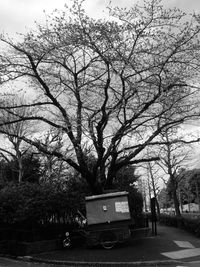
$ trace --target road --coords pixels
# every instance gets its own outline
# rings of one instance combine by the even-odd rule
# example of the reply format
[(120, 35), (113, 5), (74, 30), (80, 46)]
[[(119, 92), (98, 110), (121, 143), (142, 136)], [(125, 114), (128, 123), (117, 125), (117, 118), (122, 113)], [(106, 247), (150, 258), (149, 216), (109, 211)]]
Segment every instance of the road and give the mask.
[(187, 263), (176, 265), (178, 264), (172, 265), (167, 265), (163, 266), (165, 265), (161, 266), (163, 265), (159, 265), (159, 267), (164, 267), (168, 266), (169, 267), (200, 267), (200, 262), (196, 262), (194, 263)]
[[(159, 225), (158, 230), (158, 235), (145, 238), (132, 239), (126, 244), (119, 246), (112, 250), (104, 250), (100, 248), (92, 249), (87, 249), (84, 245), (67, 251), (63, 250), (52, 251), (44, 253), (31, 255), (33, 260), (40, 260), (44, 262), (51, 262), (51, 264), (28, 262), (11, 259), (0, 257), (0, 267), (61, 267), (65, 266), (72, 267), (61, 263), (65, 262), (97, 262), (95, 263), (104, 262), (116, 262), (116, 264), (108, 265), (115, 267), (123, 267), (127, 261), (126, 267), (132, 267), (137, 266), (133, 263), (139, 262), (141, 266), (148, 266), (147, 262), (159, 262), (159, 264), (150, 264), (149, 266), (159, 267), (157, 266), (165, 267), (167, 266), (172, 267), (200, 267), (200, 238), (197, 237), (181, 229)], [(84, 267), (77, 264), (76, 267)], [(91, 263), (89, 267), (94, 267)], [(182, 264), (178, 264), (179, 261)], [(164, 265), (162, 266), (161, 261)], [(56, 262), (61, 264), (56, 264)]]
[(15, 260), (11, 259), (3, 258), (0, 257), (0, 267), (62, 267), (62, 265), (49, 264), (39, 263), (27, 262)]
[[(62, 267), (66, 266), (71, 267), (68, 265), (62, 265), (39, 263), (28, 262), (11, 259), (4, 258), (0, 257), (0, 267)], [(172, 267), (199, 267), (200, 265), (200, 261), (196, 262), (186, 263), (180, 264), (160, 265), (161, 264), (149, 265), (149, 266), (145, 264), (144, 266), (149, 267), (167, 267), (165, 266)], [(134, 265), (128, 265), (131, 267), (137, 266), (133, 264)], [(77, 267), (82, 267), (78, 265), (77, 265)], [(116, 266), (113, 265), (113, 267), (116, 267)], [(119, 264), (117, 267), (120, 267)], [(83, 266), (86, 267), (86, 265)]]

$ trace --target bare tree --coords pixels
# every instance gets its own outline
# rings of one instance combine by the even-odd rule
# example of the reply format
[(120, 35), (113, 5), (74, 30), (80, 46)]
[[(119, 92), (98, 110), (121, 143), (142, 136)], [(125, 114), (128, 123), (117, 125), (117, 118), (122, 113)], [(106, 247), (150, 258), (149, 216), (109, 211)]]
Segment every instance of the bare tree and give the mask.
[[(60, 160), (55, 156), (51, 154), (51, 155), (44, 153), (40, 153), (40, 151), (37, 153), (41, 154), (41, 161), (42, 169), (41, 171), (43, 176), (43, 180), (47, 182), (53, 182), (57, 181), (61, 182), (61, 180), (67, 180), (69, 168), (65, 161)], [(69, 152), (66, 147), (63, 146), (64, 141), (61, 133), (57, 131), (55, 133), (54, 129), (51, 129), (45, 133), (42, 134), (41, 140), (43, 140), (43, 144), (47, 147), (50, 148), (50, 147), (59, 153), (62, 151), (63, 155), (65, 151), (69, 156)]]
[[(23, 141), (23, 138), (32, 135), (33, 131), (32, 123), (30, 121), (26, 121), (20, 120), (15, 123), (9, 123), (14, 120), (18, 120), (19, 117), (28, 116), (30, 112), (30, 107), (22, 107), (14, 111), (11, 109), (0, 109), (0, 119), (1, 123), (0, 132), (3, 135), (4, 141), (0, 148), (0, 155), (8, 162), (14, 160), (17, 164), (17, 170), (15, 169), (18, 173), (18, 182), (21, 183), (23, 176), (24, 168), (22, 159), (27, 153), (29, 151), (30, 145)], [(20, 105), (24, 102), (22, 98), (20, 98), (15, 95), (14, 97), (9, 96), (9, 103), (6, 105)]]
[(155, 201), (158, 217), (160, 214), (160, 209), (158, 200), (158, 196), (160, 191), (160, 187), (159, 182), (160, 178), (158, 174), (157, 176), (158, 171), (157, 167), (155, 170), (154, 165), (156, 164), (152, 165), (151, 162), (148, 162), (147, 165), (147, 173), (149, 188), (150, 192), (153, 193), (153, 197), (155, 198), (156, 202)]
[[(29, 86), (35, 93), (27, 106), (37, 109), (35, 114), (21, 116), (7, 123), (17, 123), (21, 121), (38, 121), (46, 127), (52, 127), (63, 132), (66, 142), (71, 145), (73, 155), (67, 155), (45, 146), (34, 138), (28, 138), (20, 136), (20, 138), (47, 154), (56, 156), (77, 170), (88, 183), (94, 193), (99, 193), (105, 188), (111, 188), (114, 179), (118, 170), (124, 166), (157, 159), (144, 158), (142, 153), (147, 145), (152, 144), (163, 130), (170, 127), (181, 123), (198, 115), (195, 100), (197, 85), (196, 81), (199, 74), (199, 16), (187, 16), (179, 10), (165, 10), (157, 0), (145, 1), (142, 6), (136, 5), (127, 10), (109, 7), (109, 20), (95, 20), (88, 17), (82, 7), (81, 2), (75, 1), (71, 10), (68, 9), (48, 19), (45, 25), (38, 25), (37, 30), (27, 33), (22, 41), (17, 43), (2, 35), (1, 40), (10, 50), (0, 54), (0, 76), (2, 84), (21, 79), (27, 79)], [(84, 155), (85, 148), (91, 149), (97, 158), (94, 168), (88, 169)], [(7, 105), (7, 112), (13, 107)], [(16, 113), (19, 106), (15, 106)]]
[(189, 151), (190, 150), (186, 149), (186, 145), (190, 145), (188, 144), (183, 145), (180, 138), (179, 142), (175, 142), (174, 136), (176, 135), (176, 131), (173, 129), (167, 129), (166, 131), (162, 133), (161, 137), (164, 145), (160, 145), (159, 149), (159, 153), (160, 161), (156, 163), (161, 167), (161, 168), (169, 177), (168, 183), (168, 187), (170, 190), (174, 204), (175, 210), (177, 216), (180, 216), (179, 197), (179, 186), (181, 181), (183, 177), (181, 173), (181, 169), (185, 167), (188, 161), (189, 157)]

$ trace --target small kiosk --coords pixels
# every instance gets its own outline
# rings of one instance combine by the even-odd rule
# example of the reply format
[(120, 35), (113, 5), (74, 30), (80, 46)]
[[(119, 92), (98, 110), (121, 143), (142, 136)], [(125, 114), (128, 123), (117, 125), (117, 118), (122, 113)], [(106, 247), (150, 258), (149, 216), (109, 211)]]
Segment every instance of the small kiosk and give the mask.
[(87, 219), (86, 240), (87, 246), (90, 247), (100, 244), (106, 249), (110, 249), (117, 243), (123, 242), (127, 240), (130, 236), (129, 224), (131, 220), (128, 201), (128, 192), (125, 191), (121, 192), (108, 193), (99, 195), (89, 196), (85, 198), (86, 202), (86, 215)]

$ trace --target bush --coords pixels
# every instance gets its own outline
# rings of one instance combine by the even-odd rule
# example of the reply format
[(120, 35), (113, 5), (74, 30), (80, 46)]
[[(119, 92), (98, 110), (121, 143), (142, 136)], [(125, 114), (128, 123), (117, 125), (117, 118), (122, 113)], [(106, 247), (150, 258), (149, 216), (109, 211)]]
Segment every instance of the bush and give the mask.
[(171, 226), (186, 230), (187, 231), (197, 236), (198, 237), (200, 237), (200, 222), (199, 218), (192, 218), (178, 217), (174, 215), (161, 214), (159, 218), (159, 222), (168, 226)]
[(133, 187), (134, 188), (130, 188), (128, 192), (129, 192), (129, 202), (131, 217), (133, 219), (134, 223), (134, 227), (139, 228), (144, 227), (144, 217), (142, 213), (143, 207), (143, 198), (140, 192), (139, 192)]
[(64, 223), (69, 222), (73, 217), (79, 207), (81, 202), (81, 195), (74, 195), (73, 192), (66, 190), (62, 190), (54, 185), (41, 185), (30, 183), (26, 183), (18, 184), (10, 183), (6, 186), (0, 190), (0, 217), (1, 223), (8, 224), (24, 223), (28, 225), (51, 223), (55, 222)]

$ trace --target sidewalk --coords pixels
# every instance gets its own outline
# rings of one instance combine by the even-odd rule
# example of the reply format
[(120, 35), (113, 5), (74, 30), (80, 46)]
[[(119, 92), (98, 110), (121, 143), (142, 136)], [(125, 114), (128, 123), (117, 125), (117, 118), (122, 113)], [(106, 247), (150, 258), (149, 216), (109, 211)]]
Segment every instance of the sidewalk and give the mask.
[(187, 262), (196, 261), (200, 261), (200, 239), (180, 229), (158, 225), (157, 236), (134, 239), (131, 240), (110, 250), (106, 250), (101, 248), (95, 248), (89, 249), (82, 246), (74, 248), (33, 255), (29, 258), (25, 258), (33, 261), (50, 263), (77, 265), (84, 265), (90, 263), (91, 266), (102, 266), (100, 265), (115, 266), (119, 265), (121, 266), (136, 265), (140, 264), (144, 266), (147, 264), (161, 264)]

